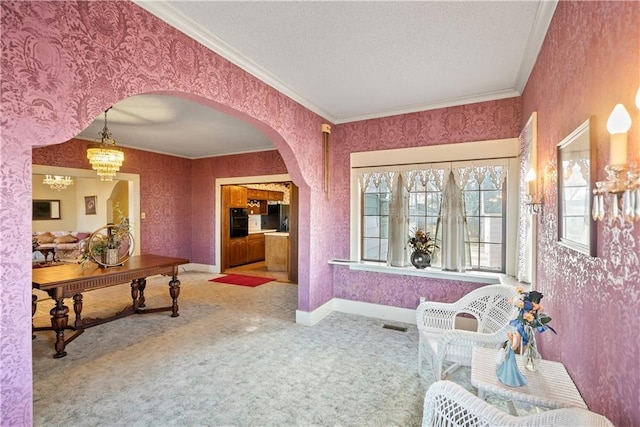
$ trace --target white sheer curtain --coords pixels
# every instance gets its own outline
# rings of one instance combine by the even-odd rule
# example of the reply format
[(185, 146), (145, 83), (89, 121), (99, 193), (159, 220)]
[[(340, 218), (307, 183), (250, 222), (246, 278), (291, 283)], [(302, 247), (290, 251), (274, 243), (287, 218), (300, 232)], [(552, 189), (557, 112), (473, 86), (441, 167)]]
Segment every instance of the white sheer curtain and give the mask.
[(447, 178), (442, 196), (442, 200), (436, 235), (436, 238), (440, 241), (441, 261), (441, 268), (445, 270), (464, 272), (467, 266), (467, 260), (470, 260), (470, 252), (468, 231), (466, 225), (466, 221), (464, 203), (464, 197), (462, 191), (456, 182), (453, 170), (451, 170)]
[(392, 266), (401, 267), (409, 265), (407, 248), (409, 215), (408, 214), (408, 201), (409, 195), (405, 185), (402, 174), (398, 174), (392, 189), (391, 194), (389, 212), (388, 247), (387, 264)]

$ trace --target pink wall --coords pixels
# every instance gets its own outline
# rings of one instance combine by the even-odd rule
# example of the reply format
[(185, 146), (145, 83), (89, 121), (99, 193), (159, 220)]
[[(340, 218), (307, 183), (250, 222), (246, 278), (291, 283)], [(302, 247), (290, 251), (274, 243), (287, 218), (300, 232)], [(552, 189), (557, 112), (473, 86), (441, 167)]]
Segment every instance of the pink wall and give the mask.
[[(332, 220), (328, 231), (336, 237), (333, 249), (333, 258), (349, 259), (350, 171), (349, 161), (351, 153), (386, 149), (436, 145), (517, 137), (520, 130), (520, 98), (505, 99), (356, 122), (336, 126), (331, 162), (333, 187), (332, 202), (335, 206), (330, 213)], [(408, 276), (383, 275), (349, 270), (347, 266), (333, 266), (333, 293), (335, 297), (408, 308), (416, 308), (420, 295), (438, 301), (453, 301), (477, 287), (477, 284), (447, 280), (431, 279)], [(425, 161), (429, 159), (415, 159)]]
[[(450, 300), (452, 294), (443, 290), (457, 283), (383, 277), (372, 273), (355, 273), (327, 265), (327, 258), (348, 258), (349, 178), (348, 157), (351, 152), (510, 137), (516, 136), (532, 111), (539, 111), (539, 166), (553, 178), (555, 167), (555, 144), (590, 115), (596, 115), (602, 167), (608, 154), (603, 124), (614, 102), (624, 102), (630, 110), (639, 81), (638, 2), (561, 3), (523, 97), (334, 126), (332, 137), (332, 185), (329, 201), (322, 192), (320, 118), (191, 40), (129, 2), (2, 2), (2, 107), (0, 239), (14, 244), (1, 246), (1, 307), (1, 425), (29, 425), (31, 421), (31, 362), (29, 245), (31, 184), (31, 146), (59, 143), (73, 137), (106, 107), (127, 96), (152, 91), (182, 96), (245, 119), (266, 133), (276, 145), (284, 165), (300, 189), (301, 218), (299, 309), (311, 311), (334, 296), (410, 308), (419, 294)], [(591, 408), (606, 415), (618, 425), (640, 425), (636, 402), (640, 375), (635, 357), (640, 349), (632, 329), (640, 290), (639, 231), (631, 226), (599, 226), (599, 258), (590, 259), (556, 246), (555, 181), (544, 177), (545, 214), (539, 217), (540, 243), (539, 284), (560, 336), (541, 336), (544, 356), (564, 362)], [(159, 197), (174, 192), (170, 223), (143, 223), (143, 245), (155, 249), (178, 247), (204, 263), (215, 255), (208, 239), (183, 240), (206, 221), (197, 199), (210, 194), (199, 186), (205, 179), (244, 174), (224, 159), (191, 161), (127, 150), (136, 162), (125, 167), (139, 167), (142, 175), (158, 179), (143, 189)], [(191, 173), (191, 181), (178, 177), (180, 185), (140, 165), (149, 159), (177, 175)], [(86, 163), (83, 151), (65, 151), (74, 164)], [(157, 230), (167, 227), (175, 240), (153, 240)], [(629, 137), (637, 157), (639, 131), (636, 125)], [(143, 197), (143, 209), (162, 209), (161, 204)], [(106, 16), (107, 25), (96, 26), (97, 15)], [(190, 217), (191, 230), (183, 228), (182, 216)], [(640, 123), (637, 110), (633, 112), (634, 124)], [(273, 173), (282, 173), (280, 162)], [(51, 19), (57, 26), (44, 26)], [(253, 165), (263, 169), (262, 160)]]
[(595, 119), (598, 165), (598, 179), (604, 179), (603, 167), (608, 161), (609, 154), (606, 121), (615, 103), (624, 103), (632, 116), (633, 126), (629, 136), (629, 158), (639, 164), (640, 134), (640, 111), (634, 106), (633, 99), (640, 84), (640, 2), (565, 2), (559, 4), (539, 57), (522, 98), (522, 125), (534, 111), (538, 111), (538, 175), (544, 175), (544, 214), (538, 217), (538, 287), (545, 296), (543, 300), (560, 335), (542, 334), (541, 345), (544, 357), (564, 362), (590, 409), (603, 414), (619, 426), (640, 426), (638, 398), (640, 391), (640, 341), (637, 334), (638, 312), (640, 305), (640, 223), (623, 225), (606, 222), (598, 226), (598, 258), (591, 258), (557, 245), (557, 180), (556, 144), (590, 116)]
[(256, 153), (201, 159), (192, 161), (192, 182), (193, 216), (192, 225), (193, 231), (190, 235), (192, 241), (193, 255), (191, 261), (211, 265), (215, 264), (215, 221), (215, 180), (219, 178), (281, 174), (286, 174), (287, 170), (282, 158), (276, 150)]
[[(140, 174), (141, 211), (148, 215), (140, 224), (141, 241), (137, 242), (142, 253), (159, 253), (192, 259), (191, 226), (192, 200), (190, 191), (192, 162), (186, 159), (132, 149), (124, 148), (125, 160), (120, 172)], [(65, 143), (33, 149), (32, 164), (78, 168), (83, 169), (92, 169), (85, 155), (88, 141), (73, 139)]]

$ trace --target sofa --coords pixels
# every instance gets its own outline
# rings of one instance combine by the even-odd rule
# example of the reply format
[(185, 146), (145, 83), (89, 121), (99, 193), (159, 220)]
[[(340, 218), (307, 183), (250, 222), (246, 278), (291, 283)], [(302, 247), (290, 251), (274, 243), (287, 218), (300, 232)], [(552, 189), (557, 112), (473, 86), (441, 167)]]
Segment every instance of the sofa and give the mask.
[[(78, 260), (81, 256), (87, 240), (91, 233), (87, 232), (69, 231), (39, 231), (33, 233), (33, 243), (34, 259), (41, 259), (48, 260), (51, 254), (52, 261), (61, 261), (66, 260), (73, 261)], [(40, 257), (35, 253), (40, 252)]]

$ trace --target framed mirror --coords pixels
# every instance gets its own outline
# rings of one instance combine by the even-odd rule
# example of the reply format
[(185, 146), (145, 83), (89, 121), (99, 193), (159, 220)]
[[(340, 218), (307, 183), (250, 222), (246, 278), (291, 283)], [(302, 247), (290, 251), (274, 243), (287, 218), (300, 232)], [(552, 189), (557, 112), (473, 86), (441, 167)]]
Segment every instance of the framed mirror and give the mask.
[(591, 216), (591, 208), (593, 195), (592, 191), (595, 185), (596, 177), (595, 168), (596, 164), (595, 149), (592, 134), (591, 120), (587, 120), (558, 144), (557, 151), (558, 177), (558, 240), (560, 244), (595, 258), (596, 254), (596, 225)]
[(32, 200), (32, 220), (44, 220), (61, 219), (60, 212), (60, 200)]

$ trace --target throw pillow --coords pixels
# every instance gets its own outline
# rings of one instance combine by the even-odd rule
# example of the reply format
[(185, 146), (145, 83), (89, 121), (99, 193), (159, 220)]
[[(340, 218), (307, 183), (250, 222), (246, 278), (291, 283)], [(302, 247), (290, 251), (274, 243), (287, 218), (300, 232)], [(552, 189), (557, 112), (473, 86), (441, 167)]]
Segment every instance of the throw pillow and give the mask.
[(56, 243), (73, 243), (77, 242), (77, 239), (74, 237), (70, 235), (66, 235), (64, 236), (58, 237), (53, 240), (55, 244)]
[(50, 233), (49, 232), (45, 232), (45, 233), (37, 235), (36, 239), (37, 239), (38, 244), (44, 244), (51, 243), (53, 242), (55, 237)]
[(79, 241), (83, 240), (87, 238), (91, 235), (91, 233), (79, 232), (78, 232), (76, 236), (77, 240)]

